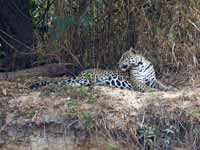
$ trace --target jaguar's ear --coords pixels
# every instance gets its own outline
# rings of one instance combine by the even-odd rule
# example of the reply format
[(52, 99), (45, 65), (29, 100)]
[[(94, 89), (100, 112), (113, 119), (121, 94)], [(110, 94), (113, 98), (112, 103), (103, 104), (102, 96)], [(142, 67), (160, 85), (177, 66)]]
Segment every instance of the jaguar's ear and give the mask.
[(129, 50), (130, 52), (135, 53), (134, 50), (135, 49), (131, 46)]

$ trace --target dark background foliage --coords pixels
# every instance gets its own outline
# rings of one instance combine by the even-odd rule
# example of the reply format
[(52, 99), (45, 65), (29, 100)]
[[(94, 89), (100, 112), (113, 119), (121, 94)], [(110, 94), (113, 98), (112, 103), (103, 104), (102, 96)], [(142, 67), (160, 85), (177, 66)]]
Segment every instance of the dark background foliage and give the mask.
[(33, 37), (34, 37), (32, 25), (32, 19), (30, 15), (29, 14), (29, 1), (25, 0), (19, 0), (13, 1), (1, 0), (0, 3), (1, 8), (0, 11), (0, 45), (1, 43), (0, 52), (0, 70), (4, 70), (4, 71), (12, 69), (16, 69), (25, 68), (29, 66), (33, 61), (34, 60), (33, 55)]
[[(66, 1), (62, 0), (57, 1), (47, 0), (31, 0), (29, 6), (29, 11), (31, 15), (32, 25), (32, 29), (25, 25), (23, 29), (18, 29), (24, 31), (29, 29), (34, 31), (34, 54), (34, 58), (28, 67), (55, 62), (64, 63), (72, 63), (83, 68), (90, 67), (112, 68), (116, 67), (121, 54), (131, 46), (135, 48), (137, 52), (142, 54), (152, 61), (156, 68), (157, 73), (173, 73), (181, 71), (191, 71), (196, 72), (200, 47), (200, 5), (198, 0), (180, 1), (170, 0), (111, 0), (107, 1), (103, 0), (70, 0)], [(18, 53), (15, 58), (9, 57), (13, 65), (12, 69), (18, 69), (26, 66), (19, 66), (17, 57)], [(25, 44), (31, 46), (27, 42), (29, 41), (18, 39)], [(1, 57), (1, 65), (6, 59), (6, 57)], [(8, 51), (1, 48), (1, 55)], [(23, 52), (23, 49), (16, 47), (17, 51)], [(4, 68), (11, 68), (4, 63)], [(27, 5), (26, 2), (20, 5)], [(20, 59), (26, 62), (28, 60)], [(16, 34), (12, 33), (13, 37)], [(12, 26), (17, 25), (13, 23)], [(27, 9), (24, 12), (21, 8), (24, 14)]]

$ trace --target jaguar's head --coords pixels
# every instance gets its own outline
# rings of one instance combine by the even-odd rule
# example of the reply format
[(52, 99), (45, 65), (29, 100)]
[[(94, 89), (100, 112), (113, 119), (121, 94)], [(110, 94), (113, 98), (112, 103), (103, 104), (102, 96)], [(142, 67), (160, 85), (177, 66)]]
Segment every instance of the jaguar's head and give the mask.
[(131, 67), (137, 66), (140, 60), (140, 55), (137, 54), (133, 52), (133, 48), (132, 47), (122, 55), (118, 63), (120, 70), (125, 71), (129, 70)]

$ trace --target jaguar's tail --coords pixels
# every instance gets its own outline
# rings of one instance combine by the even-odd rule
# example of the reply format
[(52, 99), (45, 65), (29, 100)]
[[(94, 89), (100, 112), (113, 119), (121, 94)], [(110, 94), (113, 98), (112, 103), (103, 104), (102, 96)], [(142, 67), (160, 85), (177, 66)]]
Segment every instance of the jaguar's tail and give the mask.
[(47, 86), (51, 84), (56, 84), (59, 82), (57, 81), (43, 81), (39, 82), (36, 82), (30, 85), (30, 89), (36, 89)]
[(158, 80), (156, 80), (155, 88), (159, 89), (157, 90), (166, 91), (174, 91), (178, 89), (174, 87), (169, 85), (164, 85), (163, 83)]
[(70, 79), (62, 80), (43, 81), (34, 83), (30, 86), (30, 89), (36, 89), (50, 85), (54, 85), (63, 86), (67, 85), (68, 87), (68, 85), (73, 87), (78, 86), (83, 86), (81, 85), (87, 86), (91, 85), (91, 81), (87, 79), (71, 78)]

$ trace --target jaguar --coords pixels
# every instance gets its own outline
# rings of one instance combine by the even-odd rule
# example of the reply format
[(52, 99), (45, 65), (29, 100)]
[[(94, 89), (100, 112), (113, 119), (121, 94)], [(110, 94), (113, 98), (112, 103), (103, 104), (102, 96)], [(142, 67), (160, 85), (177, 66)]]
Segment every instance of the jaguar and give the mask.
[(108, 86), (117, 88), (124, 89), (132, 90), (133, 88), (132, 84), (129, 82), (128, 78), (127, 78), (120, 74), (120, 72), (116, 71), (107, 70), (99, 69), (88, 69), (83, 71), (78, 75), (78, 76), (64, 80), (57, 80), (59, 81), (53, 80), (43, 81), (34, 83), (29, 87), (32, 89), (36, 89), (52, 84), (63, 86), (85, 86), (97, 85), (104, 86)]
[(131, 47), (129, 50), (122, 54), (122, 55), (118, 63), (118, 66), (121, 71), (126, 72), (128, 71), (129, 72), (131, 84), (137, 85), (140, 86), (136, 88), (138, 88), (142, 91), (160, 90), (164, 91), (171, 90), (175, 89), (175, 88), (171, 86), (167, 86), (160, 82), (156, 77), (156, 75), (154, 67), (152, 63), (143, 56), (134, 52), (134, 49)]

